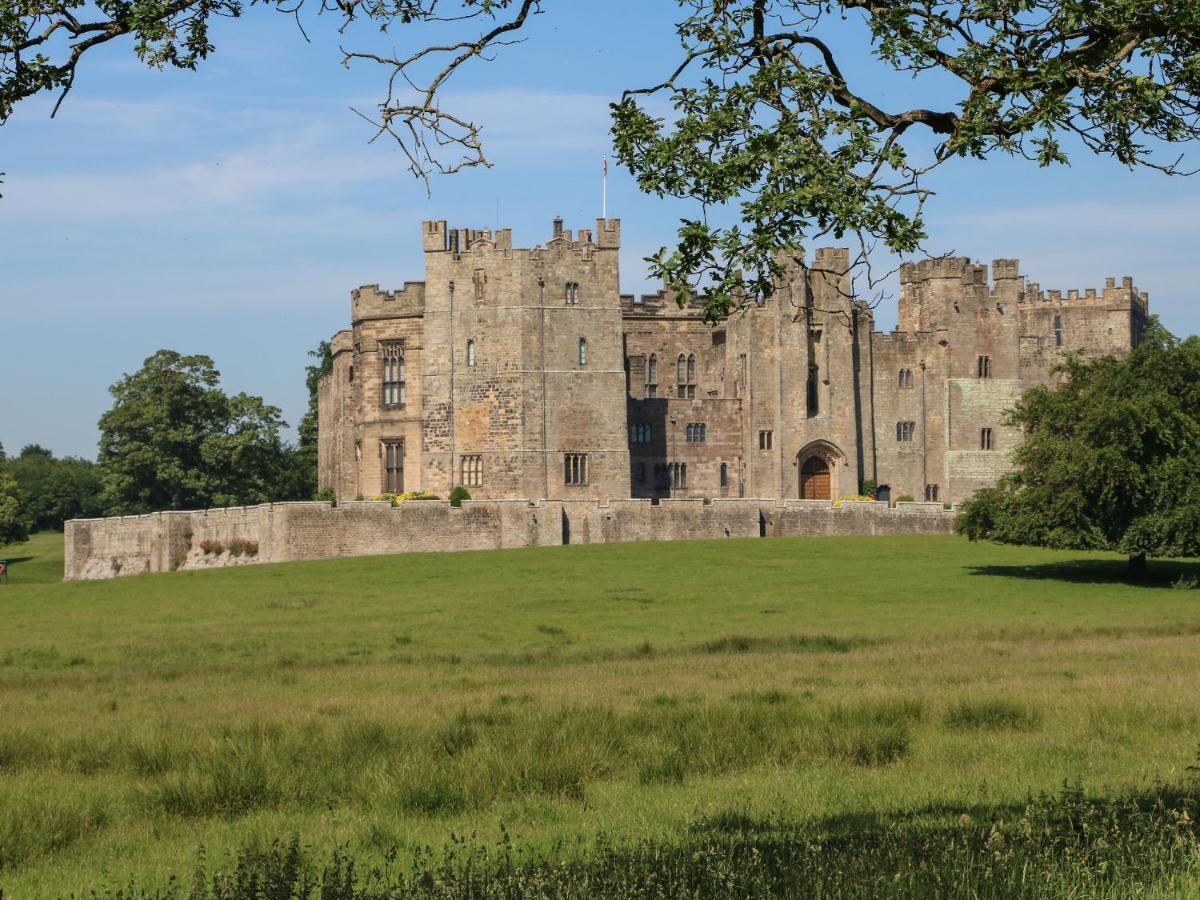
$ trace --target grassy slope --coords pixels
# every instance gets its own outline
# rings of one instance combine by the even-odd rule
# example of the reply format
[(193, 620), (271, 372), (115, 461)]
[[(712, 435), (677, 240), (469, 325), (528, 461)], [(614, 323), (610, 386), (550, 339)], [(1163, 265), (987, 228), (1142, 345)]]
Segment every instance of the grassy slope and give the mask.
[(730, 810), (818, 815), (1010, 803), (1076, 776), (1095, 789), (1138, 787), (1179, 776), (1196, 751), (1200, 676), (1200, 593), (1120, 584), (1121, 560), (969, 544), (954, 538), (813, 539), (601, 546), (357, 559), (61, 584), (61, 537), (43, 534), (0, 555), (16, 561), (0, 603), (0, 882), (16, 897), (51, 896), (90, 885), (102, 875), (186, 873), (198, 842), (216, 851), (297, 831), (316, 846), (374, 848), (442, 841), (452, 831), (494, 835), (501, 821), (516, 840), (538, 844), (603, 831), (620, 837), (673, 833), (691, 819)]

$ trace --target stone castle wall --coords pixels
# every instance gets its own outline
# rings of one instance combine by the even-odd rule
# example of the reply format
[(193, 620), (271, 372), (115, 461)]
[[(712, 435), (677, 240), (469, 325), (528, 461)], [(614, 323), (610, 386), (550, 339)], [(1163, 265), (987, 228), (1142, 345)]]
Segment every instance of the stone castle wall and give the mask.
[[(575, 544), (781, 536), (950, 534), (956, 513), (936, 504), (901, 504), (890, 510), (885, 503), (848, 503), (837, 509), (830, 501), (708, 500), (648, 501), (467, 501), (458, 509), (443, 501), (409, 501), (394, 509), (386, 502), (348, 502), (336, 507), (322, 502), (272, 504), (254, 507), (151, 514), (66, 522), (64, 579), (93, 580), (124, 575), (327, 558), (417, 552), (480, 550)], [(239, 556), (230, 550), (234, 543), (243, 548)]]

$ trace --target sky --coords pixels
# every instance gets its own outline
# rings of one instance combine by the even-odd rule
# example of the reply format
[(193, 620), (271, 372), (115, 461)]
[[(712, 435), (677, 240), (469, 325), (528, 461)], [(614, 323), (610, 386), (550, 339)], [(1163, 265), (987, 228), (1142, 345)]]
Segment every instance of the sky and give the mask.
[[(161, 347), (213, 357), (226, 389), (261, 395), (295, 425), (308, 402), (303, 376), (309, 350), (349, 323), (349, 291), (362, 283), (392, 288), (423, 277), (418, 228), (424, 219), (447, 219), (453, 227), (512, 227), (516, 247), (545, 243), (557, 214), (572, 228), (591, 227), (601, 211), (601, 159), (611, 152), (607, 107), (624, 88), (660, 82), (675, 64), (674, 0), (606, 0), (603, 5), (551, 0), (516, 44), (451, 81), (446, 105), (479, 121), (491, 167), (433, 180), (432, 196), (406, 171), (402, 157), (351, 110), (371, 110), (384, 94), (386, 73), (368, 62), (344, 67), (333, 18), (306, 19), (307, 42), (292, 19), (258, 6), (211, 29), (216, 52), (194, 72), (148, 70), (125, 43), (86, 57), (75, 87), (53, 120), (50, 100), (27, 101), (0, 130), (0, 355), (0, 442), (10, 454), (33, 442), (61, 453), (95, 457), (98, 418), (111, 402), (106, 388)], [(1018, 256), (1024, 273), (1047, 289), (1102, 287), (1106, 276), (1132, 275), (1168, 328), (1180, 335), (1200, 332), (1195, 286), (1200, 279), (1200, 178), (1172, 178), (1076, 153), (1071, 168), (1040, 169), (1024, 160), (952, 161), (932, 177), (927, 250), (984, 260)], [(697, 215), (694, 205), (640, 195), (630, 176), (613, 163), (609, 179), (609, 214), (623, 219), (622, 290), (653, 291), (643, 258), (671, 239), (680, 217)], [(896, 106), (921, 92), (946, 92), (947, 84), (903, 84), (873, 66), (848, 34), (842, 35), (851, 81)], [(383, 42), (360, 30), (340, 37), (344, 44), (405, 52), (424, 45), (428, 35), (396, 28)], [(894, 293), (876, 309), (877, 326), (888, 331), (896, 322)]]

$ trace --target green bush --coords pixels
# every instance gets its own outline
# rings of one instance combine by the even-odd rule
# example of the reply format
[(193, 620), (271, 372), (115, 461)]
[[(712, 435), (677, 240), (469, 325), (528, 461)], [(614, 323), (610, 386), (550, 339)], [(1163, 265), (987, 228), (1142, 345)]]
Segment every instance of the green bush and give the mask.
[(454, 487), (449, 496), (450, 505), (454, 507), (461, 507), (462, 501), (472, 499), (469, 492), (462, 484)]
[(316, 492), (313, 499), (317, 501), (336, 503), (337, 498), (336, 493), (332, 487), (325, 487)]

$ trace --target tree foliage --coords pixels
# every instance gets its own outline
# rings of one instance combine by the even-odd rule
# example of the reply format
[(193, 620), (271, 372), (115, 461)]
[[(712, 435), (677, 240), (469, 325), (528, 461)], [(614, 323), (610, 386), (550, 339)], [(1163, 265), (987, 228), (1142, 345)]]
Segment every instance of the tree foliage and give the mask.
[(965, 504), (956, 527), (973, 539), (1081, 550), (1113, 550), (1130, 555), (1133, 571), (1142, 571), (1146, 557), (1200, 556), (1200, 398), (1200, 337), (1179, 341), (1154, 322), (1140, 345), (1124, 359), (1107, 357), (1091, 361), (1069, 356), (1058, 371), (1066, 380), (1059, 386), (1032, 388), (1009, 415), (1009, 422), (1025, 431), (1024, 441), (1013, 451), (1014, 470)]
[[(652, 86), (631, 85), (613, 106), (613, 137), (619, 158), (647, 193), (695, 200), (703, 213), (681, 223), (675, 246), (652, 256), (653, 267), (681, 297), (703, 295), (712, 316), (770, 291), (783, 254), (809, 240), (853, 236), (859, 244), (859, 265), (876, 244), (903, 255), (916, 251), (925, 237), (924, 207), (933, 194), (926, 175), (953, 158), (1016, 154), (1043, 166), (1067, 164), (1072, 146), (1115, 159), (1117, 163), (1181, 173), (1173, 146), (1200, 136), (1200, 3), (1145, 0), (678, 0), (677, 50), (663, 52), (664, 81)], [(463, 67), (516, 40), (535, 15), (579, 7), (575, 0), (319, 0), (313, 8), (349, 33), (351, 24), (378, 30), (407, 51), (344, 50), (344, 62), (378, 64), (385, 75), (386, 94), (366, 117), (378, 137), (394, 138), (417, 177), (489, 165), (476, 124), (453, 113), (445, 87)], [(210, 19), (242, 15), (241, 0), (132, 0), (86, 4), (81, 0), (0, 0), (0, 123), (20, 100), (45, 91), (69, 91), (85, 53), (102, 43), (127, 38), (140, 58), (152, 66), (194, 67), (211, 52)], [(870, 84), (854, 83), (852, 59), (869, 58), (882, 74)], [(300, 17), (304, 3), (268, 2), (261, 5)], [(647, 100), (661, 97), (675, 110), (668, 123)]]
[(105, 514), (99, 470), (94, 462), (76, 457), (55, 458), (50, 450), (35, 444), (24, 447), (19, 455), (8, 463), (8, 468), (28, 499), (28, 510), (34, 530), (61, 529), (67, 519), (99, 517)]
[(28, 509), (28, 499), (21, 487), (8, 469), (8, 459), (0, 443), (0, 545), (19, 542), (27, 539), (32, 525), (31, 516)]
[(297, 499), (313, 499), (317, 490), (318, 441), (318, 386), (320, 381), (332, 372), (332, 347), (329, 341), (322, 340), (308, 355), (316, 361), (305, 368), (308, 394), (308, 406), (298, 425), (298, 444), (295, 451), (295, 463), (302, 483), (297, 486)]
[(219, 386), (219, 374), (210, 358), (201, 355), (185, 356), (171, 350), (161, 350), (146, 360), (139, 372), (125, 376), (110, 388), (115, 404), (100, 418), (100, 462), (105, 503), (110, 514), (127, 514), (162, 509), (179, 509), (259, 503), (281, 498), (281, 481), (287, 477), (286, 449), (280, 438), (280, 429), (285, 426), (278, 409), (246, 393), (227, 395)]

